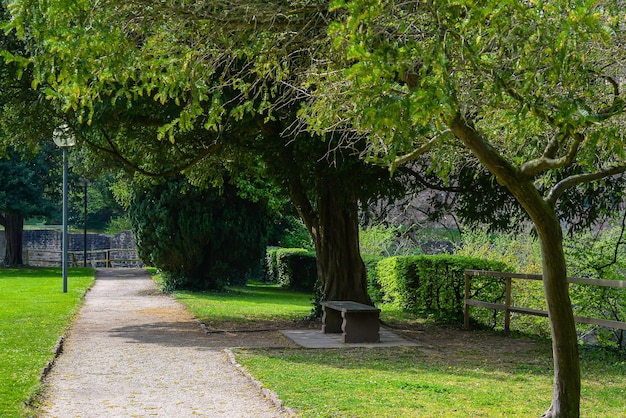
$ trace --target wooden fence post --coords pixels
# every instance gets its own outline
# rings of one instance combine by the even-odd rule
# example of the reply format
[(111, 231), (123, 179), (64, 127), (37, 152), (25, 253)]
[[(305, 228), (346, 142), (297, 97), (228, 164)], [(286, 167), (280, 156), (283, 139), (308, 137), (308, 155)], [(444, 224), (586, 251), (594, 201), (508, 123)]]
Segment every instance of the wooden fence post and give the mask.
[(505, 316), (504, 331), (505, 335), (509, 335), (510, 324), (511, 314), (510, 310), (511, 302), (511, 295), (512, 279), (509, 277), (507, 277), (505, 287)]
[(464, 308), (464, 328), (467, 330), (471, 329), (470, 328), (469, 305), (467, 302), (470, 298), (470, 278), (469, 274), (465, 273), (464, 275), (465, 279), (465, 285)]

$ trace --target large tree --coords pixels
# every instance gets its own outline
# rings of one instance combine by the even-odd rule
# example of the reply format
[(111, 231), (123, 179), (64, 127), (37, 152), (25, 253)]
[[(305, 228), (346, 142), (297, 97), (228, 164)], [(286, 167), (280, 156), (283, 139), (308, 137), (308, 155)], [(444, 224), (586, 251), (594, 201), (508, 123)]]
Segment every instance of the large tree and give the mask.
[[(554, 365), (554, 392), (545, 417), (578, 417), (580, 405), (580, 373), (577, 339), (567, 281), (567, 268), (563, 250), (561, 224), (555, 209), (557, 201), (577, 186), (626, 172), (625, 115), (626, 30), (623, 4), (618, 1), (436, 1), (400, 1), (358, 0), (350, 2), (335, 2), (350, 14), (330, 31), (337, 51), (343, 53), (346, 72), (337, 66), (319, 70), (317, 100), (308, 111), (314, 120), (326, 119), (320, 126), (334, 126), (346, 120), (368, 135), (371, 146), (370, 158), (389, 163), (392, 170), (399, 164), (420, 156), (429, 158), (437, 172), (445, 176), (451, 165), (468, 158), (477, 159), (511, 192), (530, 217), (540, 238), (543, 262), (543, 283), (551, 323)], [(341, 113), (329, 116), (327, 109), (338, 109)]]
[(22, 240), (24, 220), (30, 217), (52, 215), (56, 209), (55, 200), (58, 201), (58, 194), (55, 185), (59, 184), (60, 174), (58, 168), (59, 162), (52, 152), (51, 145), (34, 156), (22, 156), (14, 151), (8, 150), (5, 158), (0, 159), (0, 177), (2, 181), (0, 185), (0, 225), (4, 226), (6, 247), (4, 264), (10, 266), (18, 266), (23, 264)]
[(236, 170), (250, 161), (260, 165), (259, 172), (281, 186), (290, 197), (311, 234), (317, 250), (318, 271), (328, 299), (349, 299), (369, 304), (364, 264), (360, 256), (358, 242), (358, 204), (393, 189), (393, 181), (383, 170), (369, 166), (356, 158), (365, 142), (352, 141), (345, 147), (345, 137), (307, 134), (296, 114), (309, 96), (306, 75), (312, 63), (329, 52), (326, 28), (332, 16), (327, 9), (327, 1), (167, 2), (109, 0), (93, 4), (85, 2), (19, 0), (12, 2), (13, 25), (17, 34), (29, 44), (36, 86), (45, 85), (48, 96), (70, 113), (75, 113), (80, 140), (147, 175), (184, 171), (195, 182), (215, 182), (213, 164)]
[(267, 203), (263, 201), (251, 202), (238, 197), (236, 187), (227, 186), (219, 190), (215, 188), (200, 188), (192, 186), (181, 176), (163, 179), (159, 184), (132, 187), (133, 196), (129, 211), (140, 257), (148, 264), (157, 267), (166, 274), (165, 284), (168, 289), (222, 289), (225, 284), (241, 284), (252, 270), (259, 267), (266, 247), (268, 219)]
[[(50, 200), (56, 196), (55, 184), (59, 184), (58, 178), (59, 171), (55, 169), (59, 164), (56, 151), (51, 146), (51, 134), (55, 126), (60, 123), (53, 106), (45, 100), (42, 91), (31, 88), (32, 72), (8, 57), (14, 54), (22, 56), (26, 53), (25, 45), (14, 34), (3, 31), (0, 36), (0, 80), (0, 176), (2, 183), (0, 190), (0, 224), (5, 227), (6, 251), (4, 262), (8, 265), (19, 265), (23, 264), (22, 247), (22, 238), (24, 217), (51, 215), (55, 209)], [(4, 3), (0, 3), (0, 19), (7, 19), (7, 12)], [(48, 138), (45, 144), (41, 144), (40, 140)]]

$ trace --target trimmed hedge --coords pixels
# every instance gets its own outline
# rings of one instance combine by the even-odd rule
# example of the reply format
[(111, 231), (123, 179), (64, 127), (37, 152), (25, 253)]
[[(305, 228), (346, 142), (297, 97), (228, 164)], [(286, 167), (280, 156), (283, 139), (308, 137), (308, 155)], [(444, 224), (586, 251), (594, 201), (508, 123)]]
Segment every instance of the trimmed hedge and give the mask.
[(301, 291), (313, 292), (317, 279), (317, 269), (315, 253), (301, 248), (269, 248), (266, 255), (265, 272), (265, 281), (271, 283), (277, 283), (284, 287)]
[(278, 247), (267, 247), (266, 252), (264, 266), (264, 270), (263, 281), (267, 283), (278, 283), (278, 276), (277, 257), (276, 259), (277, 252), (282, 248)]
[(385, 256), (362, 255), (363, 262), (364, 262), (367, 273), (368, 293), (373, 303), (379, 303), (383, 302), (381, 285), (378, 279), (378, 264), (381, 260), (385, 259)]
[[(391, 303), (403, 309), (421, 314), (431, 315), (440, 319), (457, 320), (463, 318), (464, 296), (464, 269), (474, 269), (498, 271), (506, 271), (511, 270), (505, 263), (476, 258), (447, 255), (423, 255), (421, 256), (399, 256), (382, 259), (377, 264), (377, 280), (380, 286), (381, 300), (387, 303)], [(503, 301), (504, 297), (504, 282), (488, 278), (472, 277), (472, 298), (493, 302)], [(479, 314), (481, 322), (487, 319), (481, 317), (489, 314), (490, 310)]]

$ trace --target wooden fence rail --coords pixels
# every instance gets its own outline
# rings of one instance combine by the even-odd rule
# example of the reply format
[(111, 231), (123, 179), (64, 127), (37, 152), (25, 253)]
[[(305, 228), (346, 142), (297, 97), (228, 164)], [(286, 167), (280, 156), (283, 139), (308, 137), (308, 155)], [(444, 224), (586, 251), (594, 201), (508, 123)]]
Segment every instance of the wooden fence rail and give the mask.
[[(501, 310), (505, 311), (504, 328), (505, 335), (509, 333), (511, 316), (511, 313), (515, 313), (545, 317), (549, 317), (546, 311), (529, 308), (519, 307), (512, 304), (511, 292), (512, 286), (512, 279), (533, 280), (542, 280), (542, 275), (534, 274), (527, 274), (487, 271), (482, 270), (465, 270), (464, 325), (466, 329), (470, 329), (470, 306), (497, 310)], [(494, 277), (505, 280), (505, 304), (494, 303), (472, 299), (470, 299), (470, 294), (471, 286), (470, 281), (472, 276)], [(580, 278), (573, 277), (568, 279), (568, 283), (578, 283), (613, 288), (626, 289), (626, 280), (607, 280)], [(592, 324), (612, 328), (626, 330), (626, 322), (594, 318), (575, 316), (574, 320), (579, 323)]]
[[(133, 266), (139, 266), (143, 265), (142, 261), (137, 257), (136, 249), (104, 249), (100, 250), (93, 250), (87, 251), (87, 264), (95, 266), (103, 263), (105, 268), (111, 268), (114, 264), (118, 265), (123, 264), (133, 264)], [(62, 251), (42, 250), (26, 250), (26, 264), (31, 264), (36, 263), (50, 265), (61, 265), (62, 259)], [(73, 267), (77, 267), (83, 264), (84, 251), (68, 251), (69, 264)], [(132, 254), (132, 257), (117, 257), (111, 254)], [(52, 257), (40, 257), (46, 254), (56, 255)], [(102, 254), (101, 259), (97, 256), (89, 257), (94, 254), (98, 255)]]

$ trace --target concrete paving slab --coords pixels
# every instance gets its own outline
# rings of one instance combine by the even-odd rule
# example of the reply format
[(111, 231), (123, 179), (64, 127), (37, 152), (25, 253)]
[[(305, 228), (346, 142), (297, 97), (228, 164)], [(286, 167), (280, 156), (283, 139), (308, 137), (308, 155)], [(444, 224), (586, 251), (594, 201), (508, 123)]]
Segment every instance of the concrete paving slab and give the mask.
[(379, 332), (380, 336), (380, 342), (376, 343), (342, 343), (340, 333), (331, 333), (325, 334), (318, 330), (280, 330), (281, 333), (292, 340), (299, 345), (305, 348), (339, 348), (362, 347), (374, 348), (398, 346), (416, 346), (419, 344), (404, 339), (397, 335), (387, 328), (381, 327)]

